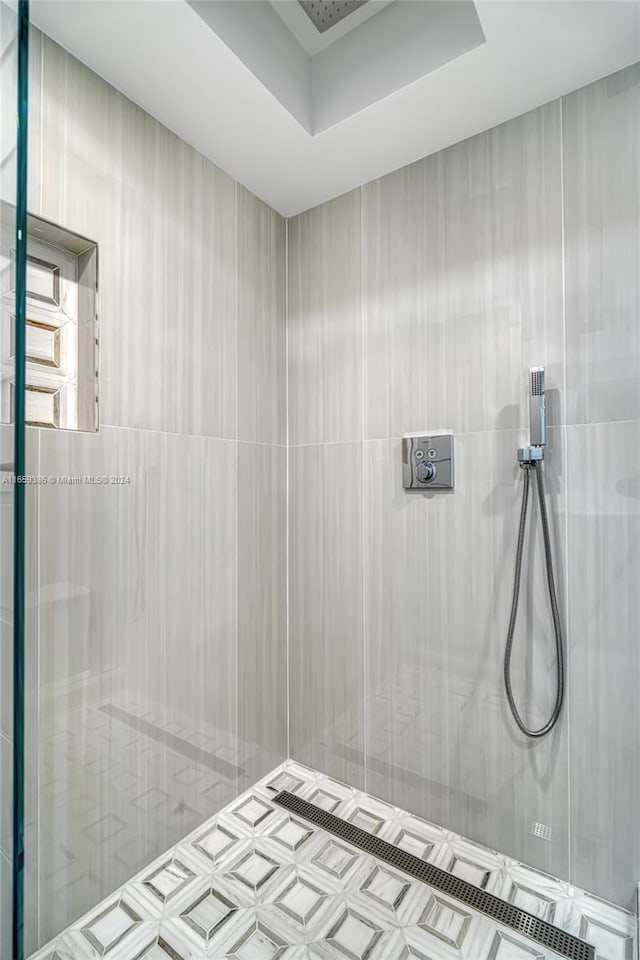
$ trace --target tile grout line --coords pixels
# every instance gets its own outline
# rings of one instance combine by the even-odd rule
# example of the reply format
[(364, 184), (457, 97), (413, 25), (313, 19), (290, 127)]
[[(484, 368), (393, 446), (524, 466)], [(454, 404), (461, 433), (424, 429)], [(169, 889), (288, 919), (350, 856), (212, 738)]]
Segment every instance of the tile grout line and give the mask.
[[(393, 436), (370, 438), (363, 441), (357, 438), (345, 440), (329, 441), (320, 441), (292, 444), (292, 449), (326, 446), (348, 446), (362, 443), (368, 445), (377, 443), (400, 442), (403, 438), (397, 434)], [(457, 437), (472, 437), (494, 435), (519, 434), (525, 431), (526, 426), (509, 428), (493, 429), (470, 431), (453, 431)], [(565, 429), (563, 424), (548, 425), (547, 430), (551, 432)], [(627, 422), (640, 423), (640, 417), (636, 420)], [(591, 428), (594, 424), (587, 424), (583, 425)], [(619, 423), (623, 421), (613, 421), (610, 423)], [(607, 426), (606, 422), (601, 426)]]
[[(238, 397), (239, 393), (238, 376), (238, 347), (239, 341), (238, 330), (239, 326), (238, 307), (239, 236), (238, 217), (238, 182), (234, 180), (234, 225), (235, 229), (234, 246), (234, 308), (235, 330), (235, 472), (234, 484), (236, 504), (235, 515), (235, 563), (234, 567), (235, 575), (234, 591), (235, 595), (235, 712), (235, 755), (239, 757), (240, 747), (240, 710), (238, 676), (239, 648), (239, 624), (238, 620), (239, 602), (238, 594), (239, 590), (240, 575), (239, 566), (240, 562), (239, 549), (239, 514), (240, 508), (239, 485), (239, 429), (238, 414), (239, 406)], [(237, 777), (237, 789), (241, 789), (240, 775)]]
[[(210, 434), (196, 433), (184, 433), (140, 426), (132, 426), (104, 423), (100, 423), (100, 431), (92, 431), (69, 429), (55, 429), (56, 434), (66, 435), (95, 436), (104, 429), (115, 430), (124, 430), (142, 433), (152, 433), (189, 439), (212, 440), (223, 443), (235, 443), (280, 448), (284, 448), (286, 444), (263, 440), (256, 440), (242, 439), (235, 436), (227, 437)], [(26, 425), (28, 429), (37, 429), (30, 425)]]
[(361, 529), (361, 601), (362, 633), (362, 680), (363, 684), (362, 711), (363, 733), (362, 741), (363, 747), (363, 773), (364, 791), (367, 791), (368, 781), (367, 758), (367, 717), (368, 711), (367, 682), (367, 629), (366, 606), (366, 542), (365, 505), (366, 499), (365, 476), (365, 340), (364, 281), (364, 187), (360, 186), (360, 254), (359, 261), (360, 283), (360, 314), (361, 356), (360, 389), (361, 423), (360, 465), (361, 473), (361, 507), (360, 511)]
[(566, 751), (567, 773), (567, 832), (568, 842), (567, 859), (568, 881), (573, 882), (573, 859), (571, 821), (571, 722), (569, 688), (571, 673), (569, 636), (570, 630), (570, 589), (569, 566), (569, 435), (567, 423), (567, 335), (566, 312), (566, 254), (565, 221), (564, 158), (564, 131), (563, 98), (559, 98), (560, 150), (560, 204), (561, 226), (561, 275), (563, 342), (563, 393), (562, 408), (564, 451), (564, 538), (565, 544), (563, 565), (565, 597), (565, 635), (564, 639), (566, 660), (565, 681), (565, 703), (567, 739)]
[[(40, 759), (39, 742), (40, 720), (41, 662), (41, 627), (40, 604), (39, 599), (41, 595), (41, 496), (40, 485), (37, 485), (36, 535), (36, 594), (38, 601), (36, 608), (36, 691), (35, 704), (36, 728), (34, 735), (36, 741), (35, 758), (36, 782), (36, 867), (37, 871), (36, 890), (36, 932), (38, 944), (41, 940), (41, 918), (39, 881), (41, 852), (42, 828), (40, 780)], [(39, 474), (41, 467), (41, 447), (42, 431), (38, 427), (37, 436), (37, 469)]]
[(291, 696), (290, 689), (290, 546), (289, 542), (290, 486), (290, 455), (289, 432), (289, 226), (290, 220), (285, 219), (285, 268), (284, 273), (285, 295), (285, 435), (286, 442), (285, 451), (285, 601), (286, 607), (285, 618), (286, 664), (286, 750), (287, 758), (291, 758), (290, 713), (291, 708), (290, 701)]
[[(197, 433), (182, 433), (154, 428), (101, 423), (99, 431), (87, 431), (56, 429), (55, 434), (90, 437), (94, 437), (104, 429), (130, 431), (141, 433), (153, 433), (170, 437), (174, 436), (183, 438), (271, 447), (285, 449), (287, 444), (261, 440), (252, 440)], [(401, 434), (367, 438), (363, 441), (359, 438), (355, 438), (329, 441), (325, 440), (300, 442), (288, 444), (292, 448), (353, 444), (363, 442), (368, 444), (402, 439)], [(640, 418), (611, 419), (613, 420), (566, 423), (549, 423), (547, 429), (551, 431), (564, 428), (583, 429), (598, 427), (610, 427), (615, 425), (640, 423)], [(510, 427), (486, 428), (475, 430), (454, 430), (456, 436), (472, 436), (484, 434), (503, 434), (527, 430), (527, 423)], [(39, 429), (31, 425), (27, 425), (27, 431)]]
[(43, 183), (44, 179), (44, 47), (45, 45), (44, 34), (40, 34), (40, 67), (39, 90), (39, 125), (40, 129), (39, 133), (40, 139), (39, 176), (39, 215), (43, 217), (44, 187)]

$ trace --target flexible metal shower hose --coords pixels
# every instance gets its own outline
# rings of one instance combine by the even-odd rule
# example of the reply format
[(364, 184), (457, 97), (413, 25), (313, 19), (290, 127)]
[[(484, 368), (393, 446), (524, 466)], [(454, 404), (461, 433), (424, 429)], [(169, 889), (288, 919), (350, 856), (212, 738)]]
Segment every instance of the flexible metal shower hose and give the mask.
[[(504, 660), (504, 679), (507, 697), (511, 712), (520, 730), (529, 738), (541, 738), (548, 734), (556, 724), (562, 710), (565, 688), (565, 674), (562, 630), (555, 588), (550, 537), (544, 492), (543, 476), (540, 461), (523, 466), (524, 485), (517, 546), (513, 596)], [(554, 629), (557, 660), (557, 687), (555, 704), (550, 718), (545, 725), (536, 730), (530, 729), (519, 714), (514, 698), (511, 681), (511, 659), (518, 609), (528, 506), (531, 469), (535, 472), (543, 534), (548, 590)]]

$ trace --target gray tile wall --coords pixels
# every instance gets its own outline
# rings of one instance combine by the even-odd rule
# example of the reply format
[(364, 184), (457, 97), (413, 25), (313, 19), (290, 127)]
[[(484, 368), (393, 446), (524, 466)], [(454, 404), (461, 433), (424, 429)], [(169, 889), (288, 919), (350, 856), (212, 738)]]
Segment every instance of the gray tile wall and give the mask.
[(304, 762), (356, 786), (363, 787), (365, 725), (363, 719), (365, 682), (363, 656), (362, 445), (356, 442), (294, 446), (290, 451), (289, 489), (290, 503), (289, 606), (290, 654), (290, 735), (294, 754)]
[[(299, 216), (289, 226), (290, 617), (291, 755), (508, 854), (630, 907), (640, 874), (639, 599), (640, 570), (640, 341), (638, 332), (640, 205), (640, 66), (635, 66)], [(527, 438), (526, 378), (529, 365), (546, 364), (550, 428), (545, 473), (568, 658), (567, 702), (558, 728), (542, 742), (527, 742), (516, 732), (503, 694), (502, 661), (510, 605), (521, 483), (514, 452)], [(522, 602), (514, 670), (516, 692), (533, 724), (547, 717), (554, 697), (555, 665), (538, 524), (526, 559), (531, 592)], [(457, 482), (453, 495), (404, 495), (401, 486), (400, 441), (402, 433), (445, 429), (456, 432)], [(548, 841), (531, 833), (535, 822), (552, 828)]]
[(289, 221), (289, 257), (288, 340), (289, 442), (294, 443), (349, 441), (362, 437), (361, 342), (361, 191), (354, 191)]
[(29, 675), (37, 689), (39, 712), (29, 723), (39, 738), (29, 773), (34, 846), (27, 851), (27, 875), (40, 881), (27, 949), (46, 941), (287, 755), (286, 566), (286, 420), (285, 223), (279, 216), (47, 38), (32, 31), (30, 210), (100, 242), (100, 304), (101, 426), (98, 435), (33, 430), (28, 473), (50, 476), (121, 476), (132, 482), (114, 485), (48, 483), (34, 494), (40, 511), (30, 539), (33, 651)]
[[(638, 604), (631, 586), (640, 571), (638, 282), (640, 67), (621, 73), (303, 214), (288, 224), (289, 286), (285, 292), (285, 223), (260, 202), (35, 30), (32, 62), (30, 209), (101, 242), (101, 431), (97, 436), (31, 431), (30, 473), (131, 476), (130, 485), (45, 485), (32, 494), (30, 544), (32, 722), (30, 868), (40, 905), (28, 947), (45, 940), (287, 753), (287, 671), (290, 676), (290, 752), (294, 757), (627, 906), (640, 871), (638, 720)], [(525, 373), (538, 361), (547, 364), (551, 423), (546, 470), (562, 610), (567, 626), (569, 697), (559, 728), (543, 743), (526, 743), (514, 731), (502, 693), (501, 663), (508, 613), (520, 486), (514, 448), (526, 438)], [(537, 525), (528, 559), (533, 591), (522, 609), (515, 685), (533, 723), (547, 714), (553, 694), (554, 666)], [(448, 428), (456, 431), (458, 478), (454, 495), (406, 497), (400, 487), (399, 438), (405, 432)], [(530, 832), (536, 820), (552, 828), (548, 842)]]
[[(13, 727), (13, 486), (0, 481), (0, 584), (0, 675), (0, 852), (0, 958), (10, 957), (10, 926), (9, 919), (11, 904), (11, 861), (13, 848), (12, 793)], [(26, 730), (25, 744), (26, 773), (28, 788), (25, 798), (26, 839), (26, 855), (30, 863), (37, 863), (39, 837), (34, 827), (37, 816), (37, 802), (33, 789), (38, 781), (37, 740), (39, 706), (36, 687), (37, 665), (37, 603), (33, 594), (28, 591), (26, 600), (25, 653), (25, 682)], [(35, 488), (27, 487), (25, 493), (26, 580), (31, 585), (37, 572), (37, 556), (34, 548), (38, 525), (38, 494)], [(3, 423), (0, 427), (0, 463), (14, 463), (13, 427)], [(38, 873), (30, 870), (25, 877), (25, 897), (37, 907), (38, 893)], [(28, 464), (37, 458), (37, 435), (28, 429), (26, 454)], [(34, 939), (38, 922), (30, 914), (25, 916), (25, 937)], [(2, 476), (9, 479), (6, 471)]]
[(572, 779), (570, 806), (572, 871), (586, 887), (597, 888), (624, 904), (630, 899), (631, 886), (640, 878), (640, 714), (638, 688), (640, 677), (640, 647), (637, 642), (640, 611), (640, 324), (640, 70), (640, 63), (563, 99), (565, 221), (568, 517), (567, 538), (569, 598), (570, 708)]

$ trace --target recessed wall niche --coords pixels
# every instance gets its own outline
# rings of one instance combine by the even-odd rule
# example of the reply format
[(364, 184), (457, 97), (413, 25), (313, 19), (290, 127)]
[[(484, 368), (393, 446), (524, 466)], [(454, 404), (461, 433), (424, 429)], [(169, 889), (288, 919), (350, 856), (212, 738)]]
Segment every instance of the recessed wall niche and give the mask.
[[(26, 326), (26, 422), (35, 426), (96, 432), (99, 422), (98, 399), (98, 246), (95, 242), (33, 215), (28, 215)], [(0, 252), (1, 306), (3, 317), (0, 350), (0, 422), (14, 421), (15, 391), (15, 244), (9, 231), (3, 231), (3, 245)], [(3, 203), (2, 221), (15, 222), (15, 211)]]

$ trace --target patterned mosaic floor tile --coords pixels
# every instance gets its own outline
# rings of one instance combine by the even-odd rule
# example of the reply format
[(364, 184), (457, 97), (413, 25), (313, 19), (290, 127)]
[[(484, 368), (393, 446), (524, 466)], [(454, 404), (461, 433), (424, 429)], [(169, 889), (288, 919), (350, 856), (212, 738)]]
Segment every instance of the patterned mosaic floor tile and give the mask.
[(280, 790), (290, 791), (367, 831), (596, 945), (596, 960), (636, 960), (636, 918), (628, 912), (533, 869), (289, 760), (235, 799), (35, 955), (32, 960), (267, 960), (552, 960), (557, 955), (309, 823), (274, 804), (273, 799)]

